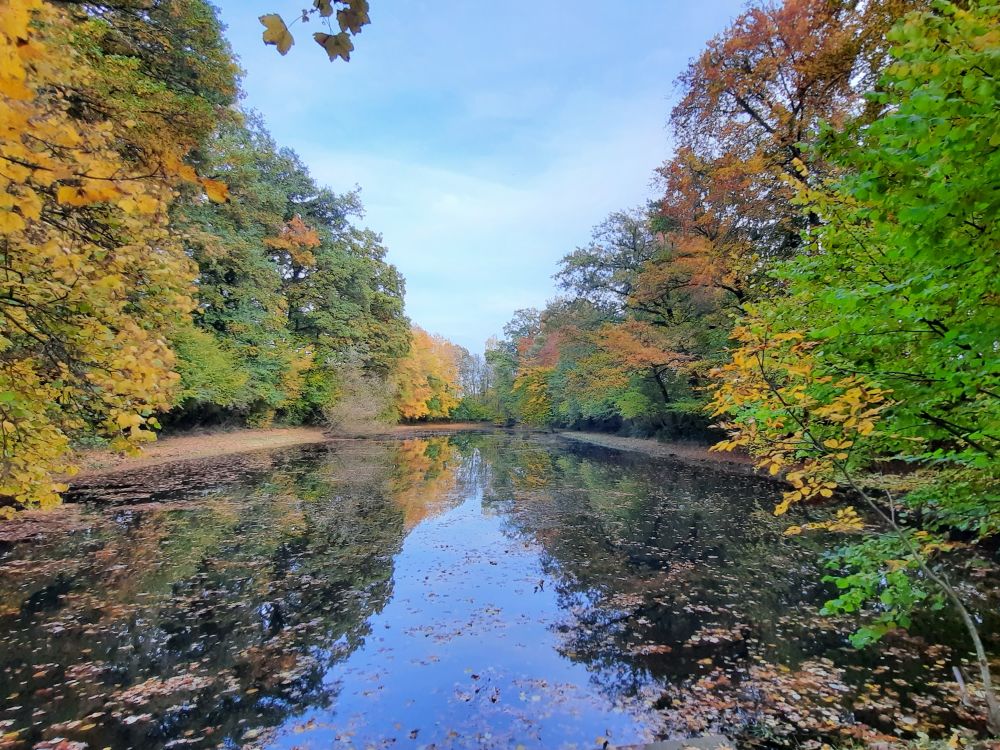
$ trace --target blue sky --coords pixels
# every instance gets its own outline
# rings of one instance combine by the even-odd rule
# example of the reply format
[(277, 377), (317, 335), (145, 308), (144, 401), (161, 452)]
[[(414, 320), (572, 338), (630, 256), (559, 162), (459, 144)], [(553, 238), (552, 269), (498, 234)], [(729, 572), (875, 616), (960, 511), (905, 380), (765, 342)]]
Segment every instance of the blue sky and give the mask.
[(221, 11), (230, 41), (245, 70), (246, 105), (261, 112), (279, 144), (296, 149), (319, 182), (343, 192), (359, 185), (367, 212), (365, 223), (383, 234), (391, 258), (407, 279), (407, 313), (416, 324), (478, 352), (519, 307), (541, 306), (557, 292), (551, 278), (560, 257), (588, 240), (591, 228), (612, 211), (642, 203), (653, 195), (653, 171), (672, 151), (665, 122), (676, 93), (674, 80), (691, 58), (741, 10), (743, 0), (627, 0), (612, 3), (589, 0), (542, 0), (523, 4), (471, 0), (371, 0), (372, 23), (356, 38), (351, 63), (330, 63), (311, 37), (319, 23), (292, 26), (298, 44), (283, 58), (261, 42), (260, 14), (279, 11), (288, 20), (308, 0), (221, 0)]

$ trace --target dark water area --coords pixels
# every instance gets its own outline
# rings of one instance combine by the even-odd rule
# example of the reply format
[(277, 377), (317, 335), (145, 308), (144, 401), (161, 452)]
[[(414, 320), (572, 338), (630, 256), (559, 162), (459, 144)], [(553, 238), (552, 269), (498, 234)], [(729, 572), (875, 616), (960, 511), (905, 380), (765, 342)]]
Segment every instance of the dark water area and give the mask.
[(963, 705), (951, 668), (964, 665), (962, 635), (946, 617), (889, 638), (880, 650), (856, 652), (846, 643), (853, 624), (820, 617), (818, 607), (829, 595), (811, 542), (782, 536), (786, 522), (770, 514), (780, 489), (771, 482), (535, 436), (495, 433), (389, 441), (355, 441), (178, 464), (107, 478), (75, 491), (63, 529), (0, 548), (0, 748), (87, 748), (600, 748), (722, 731), (745, 745), (818, 747), (823, 740), (944, 733), (953, 724), (977, 727), (977, 710)]

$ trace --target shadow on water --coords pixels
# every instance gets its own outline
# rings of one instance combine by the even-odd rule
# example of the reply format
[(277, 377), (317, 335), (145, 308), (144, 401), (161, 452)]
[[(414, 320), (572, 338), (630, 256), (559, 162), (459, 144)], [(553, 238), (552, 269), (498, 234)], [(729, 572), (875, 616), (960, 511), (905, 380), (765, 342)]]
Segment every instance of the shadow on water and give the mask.
[(819, 617), (816, 606), (826, 597), (811, 551), (785, 537), (769, 512), (777, 490), (772, 483), (528, 435), (460, 434), (402, 441), (360, 441), (172, 465), (98, 481), (74, 493), (83, 520), (71, 531), (0, 547), (0, 748), (28, 748), (67, 737), (65, 748), (595, 747), (720, 730), (768, 745), (810, 742), (838, 733), (867, 739), (883, 732), (941, 731), (950, 722), (976, 726), (974, 711), (961, 705), (950, 672), (958, 656), (949, 621), (929, 622), (913, 636), (893, 638), (881, 655), (854, 652), (845, 646), (850, 624)]

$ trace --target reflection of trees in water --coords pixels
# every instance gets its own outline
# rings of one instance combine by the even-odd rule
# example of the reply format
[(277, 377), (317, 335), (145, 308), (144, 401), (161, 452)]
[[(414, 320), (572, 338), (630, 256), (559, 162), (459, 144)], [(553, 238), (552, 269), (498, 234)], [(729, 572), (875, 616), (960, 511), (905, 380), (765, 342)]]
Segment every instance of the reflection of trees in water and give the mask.
[(459, 503), (462, 499), (458, 471), (462, 463), (461, 457), (446, 437), (418, 438), (400, 441), (395, 448), (395, 466), (390, 485), (390, 491), (397, 506), (403, 511), (405, 527), (408, 531), (427, 518), (437, 515)]
[[(479, 448), (489, 464), (485, 502), (505, 512), (511, 534), (528, 537), (539, 543), (548, 586), (554, 587), (565, 619), (560, 625), (564, 654), (589, 666), (596, 684), (617, 699), (634, 695), (653, 683), (679, 680), (698, 672), (697, 662), (708, 653), (744, 663), (749, 633), (764, 641), (772, 638), (777, 617), (816, 597), (814, 572), (791, 543), (785, 541), (767, 511), (775, 490), (768, 482), (589, 449), (514, 437)], [(803, 656), (798, 646), (789, 643), (784, 657), (793, 662)], [(697, 634), (709, 626), (716, 642), (697, 643)]]
[[(923, 716), (921, 727), (941, 727), (970, 718), (937, 675), (928, 673), (921, 642), (888, 649), (892, 669), (876, 654), (843, 652), (850, 623), (833, 623), (818, 616), (815, 605), (828, 597), (812, 553), (782, 535), (783, 525), (769, 513), (778, 488), (766, 481), (586, 447), (513, 437), (477, 448), (489, 464), (483, 470), (484, 504), (508, 519), (508, 533), (538, 543), (548, 590), (555, 589), (563, 619), (557, 626), (565, 656), (588, 666), (593, 683), (617, 702), (637, 695), (661, 709), (670, 732), (732, 731), (758, 724), (776, 735), (814, 737), (847, 721), (875, 684), (887, 695), (902, 675), (911, 695), (907, 713)], [(929, 634), (948, 643), (949, 628), (940, 623)]]
[[(101, 513), (93, 531), (13, 550), (0, 584), (5, 613), (0, 621), (0, 691), (22, 707), (8, 714), (27, 741), (56, 735), (84, 740), (96, 747), (160, 747), (171, 741), (202, 747), (241, 737), (248, 728), (279, 724), (305, 707), (328, 705), (334, 697), (322, 678), (330, 665), (357, 647), (367, 635), (367, 619), (382, 608), (391, 593), (392, 562), (404, 535), (403, 518), (389, 491), (394, 463), (391, 448), (371, 445), (364, 451), (335, 451), (327, 462), (294, 457), (316, 453), (305, 450), (256, 467), (247, 465), (223, 487), (203, 496), (200, 478), (170, 480), (179, 488), (164, 505), (128, 506)], [(32, 565), (33, 560), (63, 563)]]

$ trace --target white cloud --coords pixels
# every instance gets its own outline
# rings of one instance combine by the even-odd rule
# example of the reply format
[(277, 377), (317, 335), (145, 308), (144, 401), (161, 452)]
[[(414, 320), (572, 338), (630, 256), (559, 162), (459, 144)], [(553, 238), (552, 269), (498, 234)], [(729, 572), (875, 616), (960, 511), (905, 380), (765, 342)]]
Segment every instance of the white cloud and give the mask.
[(666, 106), (660, 99), (616, 102), (599, 112), (570, 101), (553, 121), (536, 124), (545, 160), (533, 166), (527, 174), (513, 176), (502, 155), (467, 171), (439, 167), (434, 162), (313, 147), (303, 153), (318, 180), (341, 190), (360, 183), (369, 224), (383, 233), (394, 261), (408, 279), (408, 312), (416, 322), (478, 351), (487, 336), (498, 332), (515, 308), (542, 304), (556, 292), (550, 278), (560, 257), (588, 239), (590, 228), (611, 211), (637, 204), (651, 195), (648, 186), (653, 170), (668, 153), (663, 123)]

